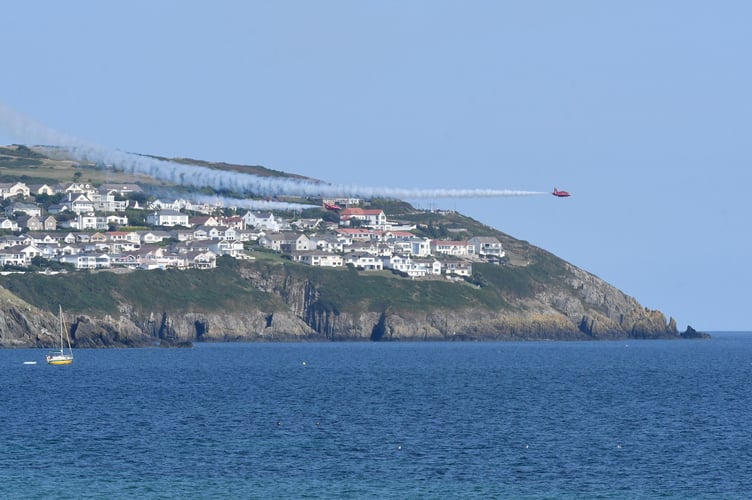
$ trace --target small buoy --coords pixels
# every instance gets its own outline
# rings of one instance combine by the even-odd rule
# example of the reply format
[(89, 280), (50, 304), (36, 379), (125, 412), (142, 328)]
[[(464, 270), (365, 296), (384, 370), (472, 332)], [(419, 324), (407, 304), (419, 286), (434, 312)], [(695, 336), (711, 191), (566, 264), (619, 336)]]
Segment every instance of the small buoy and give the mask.
[(397, 448), (398, 451), (402, 449), (401, 445), (398, 445)]
[(307, 365), (306, 361), (302, 361), (302, 366), (306, 366)]
[(281, 426), (281, 421), (278, 420), (276, 423), (277, 426)]
[(617, 449), (621, 449), (621, 444), (617, 444)]
[(528, 449), (529, 447), (526, 443), (524, 447), (526, 449)]

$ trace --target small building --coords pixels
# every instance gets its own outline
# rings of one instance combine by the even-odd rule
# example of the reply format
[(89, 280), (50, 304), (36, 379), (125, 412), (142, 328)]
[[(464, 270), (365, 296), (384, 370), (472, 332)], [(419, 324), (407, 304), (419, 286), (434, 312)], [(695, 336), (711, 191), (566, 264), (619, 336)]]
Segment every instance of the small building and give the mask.
[(146, 216), (147, 223), (156, 226), (182, 226), (189, 227), (189, 216), (176, 210), (168, 209), (161, 209)]

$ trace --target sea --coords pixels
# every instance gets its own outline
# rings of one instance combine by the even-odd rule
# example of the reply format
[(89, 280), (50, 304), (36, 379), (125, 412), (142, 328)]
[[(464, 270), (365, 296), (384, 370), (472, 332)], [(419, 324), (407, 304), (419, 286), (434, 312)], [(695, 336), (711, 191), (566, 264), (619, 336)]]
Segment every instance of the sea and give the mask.
[(435, 499), (451, 498), (569, 499), (673, 498), (744, 499), (752, 497), (752, 332), (715, 332), (710, 340), (641, 340), (572, 342), (223, 343), (198, 343), (192, 348), (78, 349), (72, 366), (49, 366), (41, 349), (0, 349), (0, 499), (86, 499), (90, 498), (229, 499)]

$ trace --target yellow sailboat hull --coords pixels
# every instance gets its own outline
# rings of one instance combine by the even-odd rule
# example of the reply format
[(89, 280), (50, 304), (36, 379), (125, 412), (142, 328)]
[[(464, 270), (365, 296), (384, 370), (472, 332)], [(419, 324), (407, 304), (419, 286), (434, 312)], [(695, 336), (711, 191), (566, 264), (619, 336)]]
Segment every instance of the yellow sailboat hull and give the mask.
[(70, 357), (58, 358), (52, 357), (48, 357), (47, 362), (48, 364), (53, 365), (68, 365), (72, 364), (74, 358)]
[(73, 364), (73, 360), (71, 359), (52, 359), (48, 361), (47, 360), (47, 364), (52, 365), (68, 365)]

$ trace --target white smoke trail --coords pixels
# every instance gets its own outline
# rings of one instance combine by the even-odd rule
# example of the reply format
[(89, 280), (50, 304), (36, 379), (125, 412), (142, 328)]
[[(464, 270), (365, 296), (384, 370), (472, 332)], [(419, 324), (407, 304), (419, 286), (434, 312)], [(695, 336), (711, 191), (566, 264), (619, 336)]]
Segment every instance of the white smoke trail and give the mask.
[(202, 166), (182, 164), (115, 150), (94, 144), (66, 135), (28, 118), (0, 103), (0, 128), (9, 135), (28, 144), (42, 144), (55, 146), (63, 150), (67, 156), (78, 161), (95, 163), (98, 167), (135, 174), (143, 174), (161, 180), (184, 186), (204, 187), (259, 196), (325, 196), (329, 197), (346, 196), (366, 198), (382, 197), (400, 199), (501, 197), (542, 195), (547, 193), (535, 191), (523, 191), (500, 189), (415, 189), (328, 184), (296, 179), (260, 176), (236, 172), (217, 170)]

